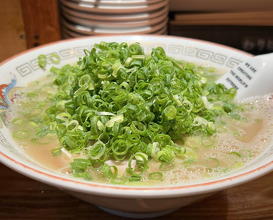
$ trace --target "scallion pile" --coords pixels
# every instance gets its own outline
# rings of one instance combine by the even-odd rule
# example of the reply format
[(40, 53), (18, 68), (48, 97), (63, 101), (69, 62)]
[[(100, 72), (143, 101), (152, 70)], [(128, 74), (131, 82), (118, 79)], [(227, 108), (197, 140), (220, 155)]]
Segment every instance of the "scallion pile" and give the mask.
[[(79, 59), (76, 65), (66, 65), (61, 68), (51, 67), (51, 72), (55, 77), (54, 83), (58, 88), (58, 92), (50, 98), (53, 104), (46, 111), (46, 115), (43, 120), (43, 134), (39, 133), (40, 137), (49, 133), (55, 133), (61, 146), (52, 150), (52, 154), (57, 155), (64, 149), (70, 153), (85, 155), (81, 158), (74, 159), (71, 165), (73, 176), (89, 179), (93, 179), (90, 170), (94, 170), (112, 183), (122, 184), (134, 181), (142, 181), (144, 175), (153, 180), (159, 181), (164, 178), (163, 170), (167, 167), (172, 167), (175, 157), (185, 158), (192, 153), (182, 144), (185, 136), (196, 134), (206, 135), (212, 135), (218, 130), (215, 121), (218, 116), (231, 113), (237, 107), (231, 103), (236, 93), (234, 89), (227, 90), (223, 85), (214, 83), (211, 79), (211, 69), (200, 67), (190, 63), (175, 60), (167, 56), (163, 48), (159, 47), (152, 49), (150, 53), (145, 54), (143, 49), (139, 43), (130, 43), (102, 42), (94, 45), (90, 51), (84, 50), (85, 56)], [(117, 166), (108, 161), (124, 161), (128, 164), (125, 173), (119, 174)], [(159, 163), (158, 172), (149, 172), (149, 163), (153, 160)], [(179, 145), (175, 140), (181, 140)]]

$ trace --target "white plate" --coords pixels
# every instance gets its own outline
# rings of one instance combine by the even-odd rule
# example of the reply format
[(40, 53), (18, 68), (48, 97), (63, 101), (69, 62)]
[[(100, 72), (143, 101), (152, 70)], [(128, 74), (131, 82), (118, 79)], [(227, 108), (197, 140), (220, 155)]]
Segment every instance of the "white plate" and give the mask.
[(124, 5), (112, 5), (98, 6), (94, 4), (77, 2), (66, 0), (61, 0), (61, 3), (67, 7), (78, 10), (88, 12), (101, 13), (105, 13), (116, 14), (114, 13), (120, 14), (141, 13), (147, 12), (154, 11), (166, 6), (168, 4), (168, 0), (164, 0), (158, 3), (151, 4), (137, 5), (128, 5), (130, 6)]
[(77, 33), (81, 33), (87, 35), (91, 35), (110, 34), (122, 34), (120, 33), (129, 34), (146, 34), (153, 33), (165, 28), (167, 25), (168, 20), (166, 19), (164, 20), (160, 23), (153, 26), (144, 26), (133, 28), (110, 28), (92, 27), (81, 25), (74, 24), (64, 19), (62, 19), (61, 24), (67, 28)]
[[(84, 34), (82, 33), (78, 33), (69, 29), (65, 27), (62, 27), (61, 31), (64, 39), (73, 38), (84, 37), (89, 36), (93, 36), (91, 35)], [(159, 35), (166, 35), (167, 33), (167, 27), (163, 28), (159, 30), (152, 33), (148, 33), (150, 34)], [(106, 35), (105, 33), (104, 35)]]
[(84, 3), (89, 3), (97, 5), (137, 5), (150, 4), (157, 3), (162, 1), (164, 0), (74, 0), (72, 1)]
[(120, 14), (101, 14), (86, 12), (81, 11), (71, 8), (66, 7), (62, 4), (61, 10), (66, 13), (72, 16), (88, 19), (102, 21), (136, 21), (141, 20), (152, 19), (161, 16), (166, 13), (168, 13), (168, 5), (157, 10), (149, 12), (144, 13), (140, 13)]
[(163, 15), (152, 19), (136, 21), (100, 21), (89, 19), (81, 18), (70, 15), (64, 12), (63, 15), (66, 19), (76, 24), (77, 24), (90, 27), (107, 28), (135, 28), (145, 26), (150, 26), (155, 25), (162, 22), (167, 19), (168, 15), (168, 13), (163, 14)]
[(75, 38), (80, 37), (89, 36), (91, 35), (81, 34), (83, 33), (78, 33), (68, 29), (69, 28), (62, 27), (61, 30), (62, 34), (64, 34), (64, 37), (67, 38)]

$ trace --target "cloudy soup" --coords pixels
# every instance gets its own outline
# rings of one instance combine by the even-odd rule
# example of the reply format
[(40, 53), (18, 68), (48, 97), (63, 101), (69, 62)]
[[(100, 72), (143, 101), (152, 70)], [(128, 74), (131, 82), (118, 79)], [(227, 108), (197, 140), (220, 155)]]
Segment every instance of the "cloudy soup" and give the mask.
[(8, 114), (9, 126), (16, 141), (33, 160), (42, 165), (57, 172), (76, 178), (104, 183), (134, 185), (183, 185), (199, 183), (215, 179), (241, 168), (262, 154), (272, 143), (273, 131), (272, 96), (253, 97), (235, 102), (236, 89), (227, 90), (223, 85), (214, 83), (220, 74), (214, 68), (181, 61), (177, 61), (167, 56), (162, 48), (158, 47), (145, 54), (140, 44), (114, 43), (102, 42), (94, 45), (90, 51), (85, 50), (85, 56), (79, 59), (76, 65), (66, 65), (61, 68), (52, 67), (47, 76), (22, 88)]

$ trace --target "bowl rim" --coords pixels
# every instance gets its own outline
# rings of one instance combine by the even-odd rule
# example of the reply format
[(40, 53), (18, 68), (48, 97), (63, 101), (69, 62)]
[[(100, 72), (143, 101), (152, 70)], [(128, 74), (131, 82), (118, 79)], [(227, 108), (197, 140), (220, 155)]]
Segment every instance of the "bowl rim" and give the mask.
[[(260, 177), (272, 171), (273, 169), (273, 161), (270, 161), (246, 172), (232, 176), (215, 180), (189, 185), (161, 186), (129, 186), (105, 184), (87, 181), (61, 176), (57, 174), (39, 170), (12, 158), (3, 152), (0, 147), (0, 162), (20, 173), (31, 178), (39, 181), (65, 190), (95, 195), (99, 195), (124, 198), (165, 198), (186, 196), (190, 196), (200, 194), (205, 194), (217, 191), (235, 186)], [(227, 49), (248, 57), (254, 56), (246, 52), (227, 46), (207, 41), (177, 36), (147, 35), (126, 34), (119, 37), (137, 37), (145, 39), (146, 38), (156, 38), (180, 39), (192, 42), (197, 42)], [(0, 63), (0, 68), (7, 63), (12, 60), (34, 51), (50, 46), (74, 41), (80, 41), (83, 39), (100, 39), (104, 40), (107, 38), (117, 37), (117, 35), (110, 35), (106, 36), (89, 36), (63, 40), (46, 44), (24, 51), (13, 56)]]

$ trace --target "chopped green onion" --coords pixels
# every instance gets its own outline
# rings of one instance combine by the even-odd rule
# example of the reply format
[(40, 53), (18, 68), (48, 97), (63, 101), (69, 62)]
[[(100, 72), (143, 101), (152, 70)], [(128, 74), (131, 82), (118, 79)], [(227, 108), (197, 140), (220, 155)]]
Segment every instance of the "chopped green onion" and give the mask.
[(163, 174), (160, 172), (152, 172), (154, 173), (150, 173), (148, 176), (149, 180), (158, 180), (156, 181), (161, 180), (163, 179)]
[(106, 147), (104, 143), (100, 141), (97, 142), (89, 147), (88, 150), (88, 154), (90, 158), (90, 159), (95, 160), (96, 160), (102, 157), (104, 154), (106, 150)]
[(29, 131), (27, 130), (22, 129), (22, 130), (15, 131), (12, 135), (14, 135), (12, 136), (18, 139), (27, 139), (29, 136)]
[(60, 62), (60, 57), (57, 53), (54, 53), (50, 54), (50, 61), (55, 64), (59, 64)]
[(85, 172), (88, 167), (89, 165), (90, 167), (90, 161), (87, 159), (74, 159), (74, 161), (70, 164), (73, 171), (77, 173), (81, 173)]
[(168, 120), (172, 120), (176, 117), (177, 109), (172, 105), (167, 106), (164, 110), (164, 113), (167, 119)]
[(42, 54), (43, 55), (39, 55), (38, 58), (38, 64), (43, 70), (46, 66), (47, 64), (47, 56)]
[(114, 123), (119, 123), (123, 122), (123, 118), (124, 118), (122, 114), (120, 115), (114, 116), (106, 123), (106, 127), (113, 127)]
[(54, 156), (57, 156), (61, 154), (62, 152), (61, 147), (57, 147), (59, 148), (54, 148), (51, 150), (51, 154)]
[(117, 177), (118, 171), (117, 167), (113, 165), (114, 166), (110, 166), (106, 164), (104, 164), (102, 168), (103, 170), (103, 175), (108, 178), (113, 178)]

